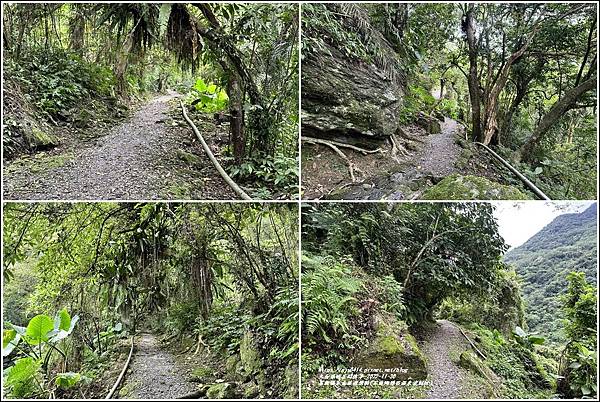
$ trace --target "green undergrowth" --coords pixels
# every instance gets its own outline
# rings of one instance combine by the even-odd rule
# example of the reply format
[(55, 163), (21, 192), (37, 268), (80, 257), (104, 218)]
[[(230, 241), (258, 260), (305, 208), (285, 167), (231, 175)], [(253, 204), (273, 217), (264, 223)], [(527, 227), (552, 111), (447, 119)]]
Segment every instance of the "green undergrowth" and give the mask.
[(501, 386), (499, 391), (502, 397), (511, 399), (516, 398), (550, 398), (554, 392), (555, 380), (549, 370), (557, 371), (557, 362), (543, 355), (549, 351), (535, 347), (529, 348), (521, 345), (512, 337), (506, 337), (496, 330), (491, 330), (478, 324), (471, 324), (466, 326), (477, 344), (486, 357), (483, 364), (501, 379)]

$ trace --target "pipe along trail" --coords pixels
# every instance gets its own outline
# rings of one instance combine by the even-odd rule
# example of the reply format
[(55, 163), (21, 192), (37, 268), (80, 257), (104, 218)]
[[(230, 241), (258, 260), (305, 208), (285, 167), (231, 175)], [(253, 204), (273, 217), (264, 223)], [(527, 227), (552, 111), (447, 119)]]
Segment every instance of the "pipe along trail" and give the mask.
[(486, 150), (521, 180), (525, 185), (527, 187), (542, 200), (552, 200), (546, 195), (528, 179), (515, 168), (490, 148), (484, 144), (479, 142), (474, 142)]
[(131, 360), (132, 355), (134, 348), (134, 335), (132, 335), (131, 338), (131, 346), (129, 354), (126, 362), (119, 376), (110, 391), (105, 398), (106, 399), (111, 399), (114, 393), (119, 386), (122, 380)]
[(196, 126), (188, 116), (186, 112), (186, 109), (182, 101), (180, 99), (180, 104), (182, 109), (182, 113), (184, 118), (190, 126), (197, 137), (201, 143), (204, 150), (207, 154), (212, 163), (217, 170), (221, 176), (226, 182), (235, 192), (239, 196), (244, 200), (252, 200), (252, 198), (245, 193), (231, 178), (225, 171), (219, 163), (213, 154), (205, 141)]

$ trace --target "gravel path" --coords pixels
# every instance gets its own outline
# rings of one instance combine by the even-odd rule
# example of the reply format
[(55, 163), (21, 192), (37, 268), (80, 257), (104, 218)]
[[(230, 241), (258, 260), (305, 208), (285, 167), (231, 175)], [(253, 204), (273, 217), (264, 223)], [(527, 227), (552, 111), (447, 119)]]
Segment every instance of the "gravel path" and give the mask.
[(422, 347), (423, 353), (427, 356), (429, 379), (432, 383), (432, 387), (427, 393), (427, 399), (449, 399), (461, 397), (461, 385), (467, 374), (465, 369), (458, 366), (451, 358), (451, 352), (454, 351), (458, 354), (468, 348), (468, 343), (457, 328), (451, 322), (444, 320), (438, 320), (436, 324), (424, 334), (424, 341)]
[[(35, 171), (29, 164), (20, 165), (18, 160), (5, 165), (3, 177), (4, 198), (12, 200), (35, 200), (46, 199), (79, 200), (99, 199), (106, 200), (139, 200), (162, 199), (177, 177), (177, 151), (185, 141), (190, 142), (193, 137), (190, 128), (175, 130), (165, 124), (169, 107), (168, 102), (178, 96), (174, 91), (153, 99), (142, 107), (128, 120), (112, 129), (107, 135), (97, 139), (91, 144), (81, 145), (70, 153), (65, 151), (57, 157), (65, 157), (63, 162), (56, 164), (57, 155), (44, 155), (35, 159), (37, 167)], [(202, 160), (205, 167), (198, 169), (198, 173), (208, 185), (198, 199), (233, 198), (226, 184), (214, 169), (206, 156), (202, 154)]]
[(195, 384), (185, 380), (184, 370), (177, 366), (175, 359), (170, 353), (161, 348), (158, 341), (154, 335), (146, 333), (142, 333), (136, 343), (136, 349), (124, 382), (121, 387), (121, 391), (127, 390), (126, 395), (121, 395), (122, 398), (133, 399), (173, 399), (183, 396), (196, 390)]
[(418, 155), (415, 162), (423, 172), (426, 172), (436, 177), (444, 177), (455, 171), (454, 165), (461, 151), (459, 146), (455, 142), (455, 133), (462, 127), (454, 120), (446, 117), (443, 123), (441, 123), (441, 132), (438, 134), (431, 134), (426, 137), (426, 143), (423, 149)]

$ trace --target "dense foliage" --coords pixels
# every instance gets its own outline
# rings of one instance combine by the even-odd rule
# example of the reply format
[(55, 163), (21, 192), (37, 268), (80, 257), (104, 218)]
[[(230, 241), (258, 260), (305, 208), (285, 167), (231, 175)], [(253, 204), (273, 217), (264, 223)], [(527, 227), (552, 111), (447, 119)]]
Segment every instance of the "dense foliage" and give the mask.
[[(4, 227), (4, 245), (5, 309), (23, 305), (26, 311), (4, 313), (14, 321), (5, 324), (4, 350), (10, 353), (11, 370), (6, 373), (12, 397), (38, 397), (101, 394), (102, 363), (111, 359), (120, 337), (146, 328), (179, 339), (192, 337), (207, 345), (217, 360), (253, 351), (255, 358), (251, 373), (261, 378), (264, 395), (294, 395), (297, 385), (287, 372), (297, 361), (298, 308), (297, 299), (297, 215), (292, 205), (161, 204), (105, 203), (55, 204), (15, 204), (5, 204)], [(70, 391), (53, 379), (68, 372), (78, 373), (86, 380)], [(30, 284), (18, 279), (25, 264), (39, 280)], [(66, 305), (79, 317), (66, 320), (68, 310), (61, 310), (54, 322), (48, 315)], [(69, 342), (66, 347), (58, 348), (57, 342)]]
[(490, 204), (415, 204), (387, 205), (365, 204), (360, 205), (310, 206), (311, 210), (303, 214), (304, 250), (342, 257), (347, 255), (367, 272), (376, 276), (392, 275), (402, 287), (408, 311), (407, 316), (408, 321), (415, 322), (432, 315), (435, 307), (449, 295), (478, 293), (487, 294), (495, 285), (498, 276), (505, 268), (500, 262), (500, 257), (506, 248), (503, 239), (499, 236)]
[(153, 93), (176, 89), (184, 94), (187, 103), (206, 113), (226, 111), (230, 122), (230, 135), (227, 150), (235, 164), (224, 163), (239, 180), (253, 181), (291, 197), (297, 191), (298, 61), (298, 6), (293, 4), (44, 4), (3, 4), (4, 69), (4, 123), (7, 129), (2, 142), (7, 157), (52, 147), (66, 140), (66, 131), (74, 130), (81, 136), (90, 129), (124, 116), (125, 110), (138, 98)]

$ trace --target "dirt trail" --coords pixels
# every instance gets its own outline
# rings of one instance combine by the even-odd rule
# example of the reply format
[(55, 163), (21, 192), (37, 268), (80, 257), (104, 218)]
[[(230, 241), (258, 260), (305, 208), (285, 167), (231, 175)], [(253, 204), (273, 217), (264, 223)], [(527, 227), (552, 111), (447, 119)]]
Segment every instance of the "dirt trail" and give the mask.
[[(56, 163), (57, 155), (45, 155), (35, 160), (38, 167), (34, 170), (29, 164), (19, 165), (18, 160), (5, 165), (3, 183), (5, 199), (18, 200), (53, 199), (72, 200), (95, 199), (143, 200), (150, 199), (177, 198), (168, 196), (169, 186), (176, 182), (187, 182), (191, 180), (177, 177), (177, 171), (174, 167), (181, 163), (177, 158), (177, 152), (184, 142), (190, 142), (193, 137), (191, 130), (174, 130), (165, 124), (169, 107), (168, 102), (178, 96), (174, 91), (167, 94), (156, 97), (143, 106), (128, 120), (112, 128), (108, 134), (69, 153), (63, 151), (61, 163)], [(203, 181), (217, 189), (203, 190), (206, 194), (195, 198), (234, 198), (225, 183), (210, 164), (206, 155), (201, 155), (203, 166), (197, 169), (197, 176), (201, 176)]]
[(421, 150), (410, 156), (398, 168), (362, 182), (347, 185), (344, 189), (338, 192), (332, 192), (333, 196), (328, 198), (362, 200), (397, 200), (418, 198), (424, 189), (432, 185), (457, 170), (455, 164), (461, 152), (460, 148), (455, 142), (455, 138), (461, 127), (454, 119), (445, 118), (439, 134), (430, 134), (420, 138), (425, 142)]
[(454, 120), (446, 117), (441, 124), (441, 132), (438, 134), (431, 134), (426, 137), (426, 142), (423, 149), (413, 161), (422, 171), (435, 177), (444, 177), (455, 171), (455, 163), (461, 151), (459, 146), (455, 142), (455, 136), (460, 127), (458, 123)]
[(120, 398), (135, 399), (172, 399), (181, 397), (196, 390), (196, 385), (186, 380), (185, 370), (178, 366), (173, 355), (160, 347), (159, 343), (154, 335), (143, 332), (136, 341), (135, 351), (123, 384), (121, 385), (119, 394)]
[(430, 328), (423, 334), (422, 351), (426, 355), (428, 363), (427, 369), (429, 374), (428, 380), (432, 381), (432, 385), (427, 394), (427, 399), (443, 399), (460, 398), (463, 382), (469, 373), (452, 360), (453, 354), (455, 358), (463, 351), (468, 349), (469, 345), (465, 338), (463, 337), (458, 328), (448, 321), (444, 320), (438, 320), (435, 325)]

